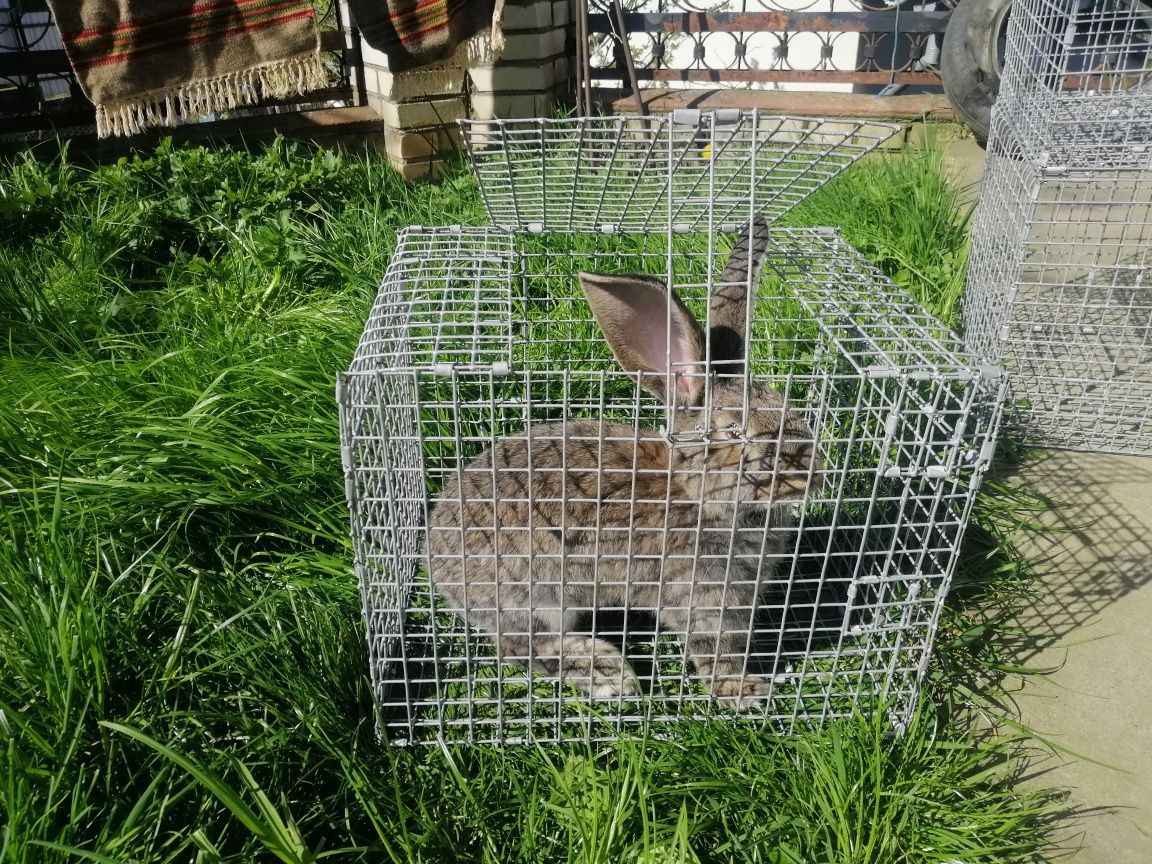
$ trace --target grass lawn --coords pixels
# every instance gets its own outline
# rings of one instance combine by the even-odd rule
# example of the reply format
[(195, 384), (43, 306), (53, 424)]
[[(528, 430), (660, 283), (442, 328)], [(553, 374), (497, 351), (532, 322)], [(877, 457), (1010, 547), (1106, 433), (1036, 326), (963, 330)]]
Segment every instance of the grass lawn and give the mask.
[[(868, 715), (783, 739), (723, 723), (689, 724), (604, 746), (397, 749), (377, 744), (339, 458), (333, 377), (350, 359), (399, 227), (484, 222), (474, 181), (461, 165), (436, 184), (405, 186), (381, 160), (278, 143), (256, 151), (160, 148), (95, 169), (25, 155), (0, 167), (0, 511), (7, 542), (0, 545), (0, 863), (19, 862), (475, 861), (496, 862), (1014, 862), (1040, 860), (1054, 798), (1017, 788), (1028, 743), (981, 733), (980, 712), (994, 707), (999, 622), (1026, 588), (1026, 573), (1002, 538), (1029, 502), (988, 482), (917, 720), (902, 738)], [(932, 148), (863, 162), (789, 216), (790, 224), (830, 224), (949, 322), (956, 322), (967, 229)]]

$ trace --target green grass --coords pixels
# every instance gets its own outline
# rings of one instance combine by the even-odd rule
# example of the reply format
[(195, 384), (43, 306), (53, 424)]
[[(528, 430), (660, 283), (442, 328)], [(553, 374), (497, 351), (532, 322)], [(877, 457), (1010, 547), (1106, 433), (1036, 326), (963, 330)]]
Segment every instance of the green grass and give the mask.
[[(441, 182), (408, 187), (377, 160), (281, 144), (251, 152), (170, 147), (95, 169), (25, 156), (0, 169), (0, 516), (7, 541), (0, 546), (0, 862), (214, 862), (281, 861), (694, 862), (1022, 862), (1044, 844), (1051, 799), (1018, 789), (1025, 744), (982, 736), (955, 711), (996, 675), (996, 613), (1025, 579), (999, 534), (1021, 511), (989, 502), (917, 721), (901, 739), (867, 716), (783, 739), (725, 723), (685, 723), (602, 747), (394, 749), (377, 744), (341, 475), (332, 381), (351, 355), (400, 226), (484, 221), (474, 183), (459, 165)], [(945, 317), (954, 320), (965, 232), (933, 151), (865, 162), (790, 217), (794, 224), (830, 223)]]
[(787, 225), (831, 225), (840, 228), (845, 240), (879, 266), (893, 280), (950, 327), (958, 323), (968, 250), (968, 218), (971, 210), (960, 205), (959, 191), (943, 169), (940, 150), (930, 143), (924, 147), (905, 149), (897, 159), (878, 154), (867, 157), (864, 162), (792, 210), (780, 223)]

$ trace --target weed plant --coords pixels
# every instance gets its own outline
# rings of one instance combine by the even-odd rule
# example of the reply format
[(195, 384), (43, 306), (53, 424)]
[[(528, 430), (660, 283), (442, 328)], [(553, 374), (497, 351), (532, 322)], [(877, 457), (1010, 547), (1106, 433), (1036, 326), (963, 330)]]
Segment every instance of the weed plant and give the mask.
[[(259, 151), (160, 148), (95, 169), (27, 154), (0, 168), (0, 508), (0, 863), (313, 861), (414, 862), (1023, 862), (1040, 854), (1051, 801), (1015, 785), (1024, 766), (1018, 740), (987, 738), (937, 708), (972, 701), (973, 681), (993, 675), (995, 618), (979, 604), (1022, 578), (996, 532), (1007, 511), (990, 509), (969, 569), (981, 577), (946, 623), (941, 657), (915, 723), (901, 738), (870, 715), (784, 738), (728, 723), (684, 723), (598, 746), (393, 748), (376, 742), (359, 600), (351, 565), (333, 389), (335, 372), (347, 366), (400, 226), (484, 222), (471, 176), (459, 165), (438, 182), (406, 187), (379, 159), (276, 143)], [(789, 217), (794, 224), (830, 223), (945, 318), (954, 321), (966, 232), (934, 151), (864, 162)]]

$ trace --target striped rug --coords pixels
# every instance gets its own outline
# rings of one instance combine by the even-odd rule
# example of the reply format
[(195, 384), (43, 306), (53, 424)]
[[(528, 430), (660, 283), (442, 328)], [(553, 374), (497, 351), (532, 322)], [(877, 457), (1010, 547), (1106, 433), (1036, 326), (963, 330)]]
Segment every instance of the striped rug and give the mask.
[(319, 55), (319, 36), (313, 7), (309, 0), (49, 0), (69, 59), (84, 90), (96, 107), (98, 136), (134, 134), (155, 125), (174, 125), (178, 119), (195, 117), (255, 103), (263, 98), (280, 98), (321, 88), (328, 80)]
[[(404, 72), (453, 57), (461, 46), (469, 49), (461, 60), (466, 63), (492, 62), (492, 50), (502, 46), (501, 24), (504, 0), (347, 0), (353, 18), (367, 44), (387, 55), (390, 72)], [(477, 40), (473, 38), (490, 28), (490, 33)]]

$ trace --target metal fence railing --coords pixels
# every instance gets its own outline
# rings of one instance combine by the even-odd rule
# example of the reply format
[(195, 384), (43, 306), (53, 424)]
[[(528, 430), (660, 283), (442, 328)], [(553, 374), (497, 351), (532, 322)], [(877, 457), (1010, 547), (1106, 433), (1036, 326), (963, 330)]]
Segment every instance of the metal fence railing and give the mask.
[(864, 92), (908, 86), (938, 88), (937, 66), (942, 35), (955, 2), (890, 3), (883, 0), (815, 0), (802, 4), (785, 0), (590, 0), (587, 21), (592, 87), (629, 86), (630, 66), (640, 87), (697, 88), (810, 89)]

